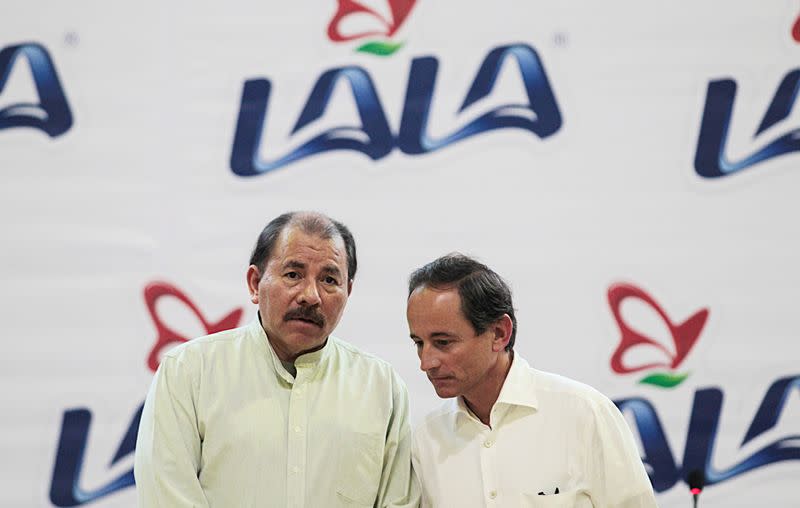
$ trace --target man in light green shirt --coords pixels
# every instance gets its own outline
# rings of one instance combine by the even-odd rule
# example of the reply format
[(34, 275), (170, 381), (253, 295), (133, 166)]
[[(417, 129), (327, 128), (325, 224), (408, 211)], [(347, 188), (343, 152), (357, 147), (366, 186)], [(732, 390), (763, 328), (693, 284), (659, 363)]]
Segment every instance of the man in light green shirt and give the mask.
[(271, 221), (259, 236), (246, 276), (252, 302), (259, 307), (259, 316), (251, 325), (189, 341), (166, 354), (155, 376), (145, 404), (139, 429), (134, 467), (140, 507), (256, 507), (322, 508), (344, 506), (417, 507), (420, 492), (411, 471), (407, 389), (390, 365), (330, 335), (340, 319), (352, 287), (357, 265), (354, 238), (345, 226), (319, 213), (298, 212), (285, 214)]

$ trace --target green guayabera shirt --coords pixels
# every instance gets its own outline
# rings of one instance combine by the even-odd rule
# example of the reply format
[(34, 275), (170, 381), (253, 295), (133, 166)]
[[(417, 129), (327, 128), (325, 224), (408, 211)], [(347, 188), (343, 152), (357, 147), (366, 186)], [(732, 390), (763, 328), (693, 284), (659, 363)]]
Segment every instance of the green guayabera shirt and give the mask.
[(323, 349), (297, 358), (296, 377), (287, 372), (271, 347), (257, 318), (251, 325), (192, 340), (166, 353), (156, 374), (146, 400), (140, 424), (135, 459), (135, 474), (140, 507), (255, 507), (322, 508), (343, 506), (416, 507), (420, 493), (411, 473), (407, 389), (389, 364), (331, 336)]

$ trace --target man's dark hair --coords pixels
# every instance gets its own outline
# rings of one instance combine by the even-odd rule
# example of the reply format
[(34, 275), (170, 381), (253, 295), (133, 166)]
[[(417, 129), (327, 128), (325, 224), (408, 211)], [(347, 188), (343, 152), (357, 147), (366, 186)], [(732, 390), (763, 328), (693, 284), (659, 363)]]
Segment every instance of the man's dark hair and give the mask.
[(416, 288), (424, 286), (436, 289), (447, 289), (456, 288), (461, 300), (461, 311), (479, 336), (506, 313), (510, 316), (513, 326), (511, 336), (505, 350), (512, 351), (517, 329), (517, 323), (514, 312), (511, 291), (506, 282), (496, 273), (485, 265), (469, 257), (459, 253), (451, 253), (435, 260), (414, 271), (409, 280), (409, 298)]
[(277, 217), (268, 223), (260, 234), (250, 258), (250, 265), (256, 265), (262, 274), (277, 241), (284, 229), (288, 226), (297, 227), (305, 233), (318, 236), (324, 239), (331, 239), (339, 236), (343, 241), (347, 259), (347, 277), (350, 281), (354, 280), (357, 268), (356, 246), (353, 236), (348, 228), (343, 224), (320, 213), (312, 212), (287, 212)]

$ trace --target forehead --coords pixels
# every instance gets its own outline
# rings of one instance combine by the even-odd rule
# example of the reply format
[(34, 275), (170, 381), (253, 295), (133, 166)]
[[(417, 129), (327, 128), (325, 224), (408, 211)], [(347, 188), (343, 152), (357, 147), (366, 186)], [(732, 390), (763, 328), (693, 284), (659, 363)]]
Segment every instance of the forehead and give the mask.
[(407, 315), (409, 322), (412, 326), (446, 326), (453, 327), (466, 325), (471, 326), (463, 314), (461, 307), (461, 298), (456, 288), (439, 289), (422, 286), (412, 292), (408, 300)]
[(268, 264), (284, 264), (291, 261), (309, 264), (314, 263), (321, 263), (327, 265), (334, 265), (346, 274), (346, 253), (344, 243), (341, 237), (337, 235), (331, 238), (327, 238), (314, 234), (310, 234), (297, 227), (287, 226), (280, 235), (276, 243)]

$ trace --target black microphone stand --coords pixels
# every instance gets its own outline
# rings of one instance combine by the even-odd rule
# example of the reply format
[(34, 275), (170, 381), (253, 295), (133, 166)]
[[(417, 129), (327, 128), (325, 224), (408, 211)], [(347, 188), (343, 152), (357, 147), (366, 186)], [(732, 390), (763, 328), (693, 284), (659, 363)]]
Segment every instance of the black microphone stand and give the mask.
[(705, 477), (703, 471), (699, 470), (692, 470), (688, 475), (686, 479), (686, 483), (688, 484), (691, 493), (693, 497), (693, 504), (694, 508), (697, 508), (698, 504), (698, 499), (701, 492), (705, 484)]

